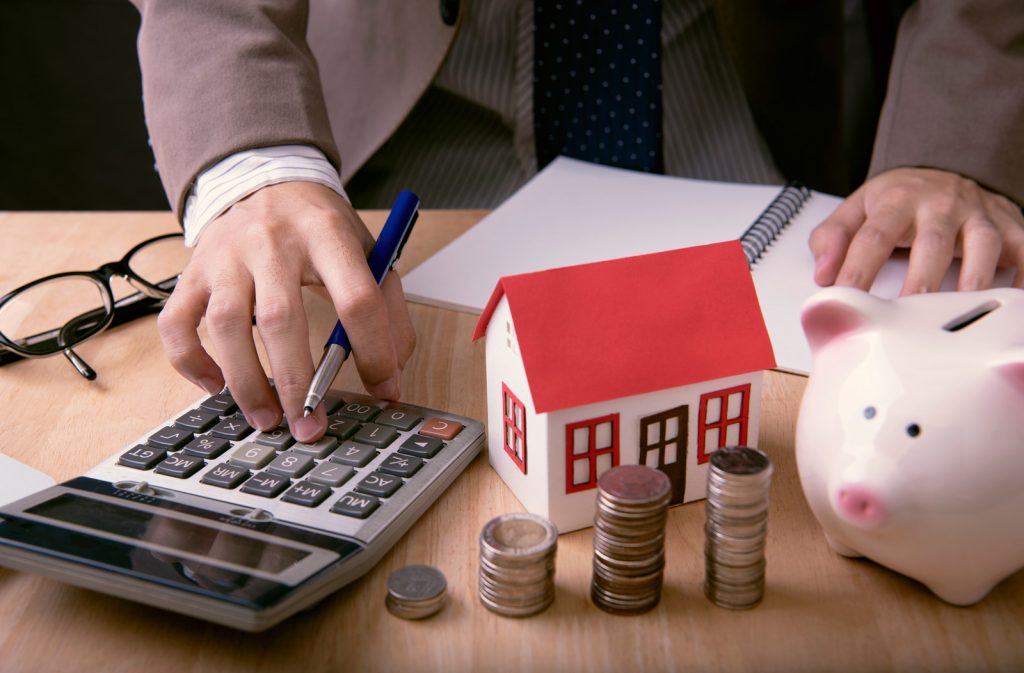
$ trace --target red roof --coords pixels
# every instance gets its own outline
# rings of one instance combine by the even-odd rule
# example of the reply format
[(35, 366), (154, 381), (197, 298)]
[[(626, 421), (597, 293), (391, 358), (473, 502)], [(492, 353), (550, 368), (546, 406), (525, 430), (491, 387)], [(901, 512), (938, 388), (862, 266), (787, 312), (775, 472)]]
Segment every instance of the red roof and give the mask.
[(721, 243), (504, 277), (500, 279), (477, 325), (473, 339), (484, 336), (492, 314), (503, 294), (507, 296), (537, 414), (775, 367), (774, 355), (743, 251), (738, 241)]

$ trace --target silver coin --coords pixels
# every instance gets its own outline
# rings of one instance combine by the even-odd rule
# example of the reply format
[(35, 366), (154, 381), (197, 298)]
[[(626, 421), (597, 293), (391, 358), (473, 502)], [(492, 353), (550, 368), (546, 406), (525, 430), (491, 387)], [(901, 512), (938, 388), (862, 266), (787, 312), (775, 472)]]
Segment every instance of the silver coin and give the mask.
[(446, 594), (442, 594), (438, 599), (417, 605), (406, 605), (399, 601), (388, 595), (385, 602), (388, 610), (393, 615), (403, 619), (415, 620), (420, 619), (424, 619), (438, 613), (443, 607), (447, 598)]
[(544, 555), (551, 552), (553, 546), (557, 544), (557, 529), (547, 518), (527, 513), (514, 513), (502, 515), (491, 520), (483, 528), (480, 538), (481, 547), (496, 555), (521, 559)]
[(489, 610), (503, 616), (514, 617), (527, 617), (541, 612), (549, 607), (554, 600), (554, 596), (548, 601), (534, 605), (522, 606), (509, 606), (492, 600), (485, 595), (481, 594), (479, 598), (482, 604)]
[(390, 596), (403, 601), (422, 601), (434, 598), (446, 592), (447, 586), (445, 576), (435, 567), (423, 565), (409, 565), (392, 572), (387, 581), (387, 591)]

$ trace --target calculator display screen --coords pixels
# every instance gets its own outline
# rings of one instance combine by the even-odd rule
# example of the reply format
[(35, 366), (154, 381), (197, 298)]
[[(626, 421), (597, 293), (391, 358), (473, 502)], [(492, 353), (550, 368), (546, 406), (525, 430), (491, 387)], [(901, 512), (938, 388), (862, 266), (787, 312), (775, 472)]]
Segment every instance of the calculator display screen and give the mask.
[(271, 573), (279, 573), (311, 555), (308, 551), (230, 532), (219, 528), (205, 526), (145, 510), (121, 506), (98, 500), (66, 493), (26, 510), (30, 514), (53, 520), (77, 525), (131, 539), (140, 540), (175, 551)]

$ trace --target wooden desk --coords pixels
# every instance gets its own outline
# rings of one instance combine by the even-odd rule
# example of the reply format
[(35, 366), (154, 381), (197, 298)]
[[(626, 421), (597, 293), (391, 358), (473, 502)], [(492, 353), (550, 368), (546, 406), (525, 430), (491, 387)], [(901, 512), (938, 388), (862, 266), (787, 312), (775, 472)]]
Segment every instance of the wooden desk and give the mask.
[[(918, 584), (867, 562), (836, 557), (827, 547), (800, 491), (793, 455), (793, 424), (805, 379), (774, 373), (767, 378), (759, 445), (772, 455), (776, 465), (768, 544), (768, 590), (762, 606), (745, 613), (714, 608), (701, 594), (704, 505), (676, 507), (668, 518), (666, 585), (660, 607), (644, 616), (615, 618), (589, 603), (591, 531), (563, 535), (559, 542), (556, 603), (542, 615), (520, 621), (492, 615), (475, 598), (477, 534), (488, 518), (522, 508), (481, 456), (369, 575), (310, 610), (261, 635), (249, 635), (28, 575), (0, 569), (0, 671), (267, 671), (548, 671), (733, 670), (737, 671), (1024, 670), (1024, 572), (1003, 583), (980, 605), (961, 609), (941, 603)], [(175, 374), (162, 355), (153, 317), (113, 330), (80, 347), (81, 354), (100, 372), (97, 382), (84, 382), (60, 356), (0, 368), (0, 450), (61, 480), (83, 472), (202, 393)], [(175, 228), (169, 214), (0, 214), (0, 292), (46, 272), (90, 268), (119, 257), (138, 240)], [(403, 390), (408, 401), (485, 418), (484, 345), (469, 341), (476, 317), (415, 305), (410, 307), (419, 337), (418, 351), (404, 372)], [(421, 623), (397, 620), (384, 610), (385, 580), (391, 571), (410, 562), (441, 567), (450, 584), (450, 604), (436, 617)], [(480, 212), (425, 212), (404, 262), (416, 264), (480, 218)], [(332, 319), (325, 301), (310, 299), (314, 353)], [(352, 368), (346, 367), (338, 387), (359, 387)], [(383, 225), (381, 213), (366, 214), (374, 229)]]

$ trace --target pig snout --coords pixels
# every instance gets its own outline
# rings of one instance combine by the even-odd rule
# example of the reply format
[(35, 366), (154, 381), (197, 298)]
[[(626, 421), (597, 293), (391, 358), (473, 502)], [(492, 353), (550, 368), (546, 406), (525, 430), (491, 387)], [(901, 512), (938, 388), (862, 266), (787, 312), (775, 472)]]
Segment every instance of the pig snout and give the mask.
[(869, 488), (860, 484), (845, 484), (840, 486), (836, 493), (836, 509), (840, 516), (851, 524), (864, 528), (869, 528), (879, 525), (886, 519), (887, 513), (885, 505), (881, 497)]

